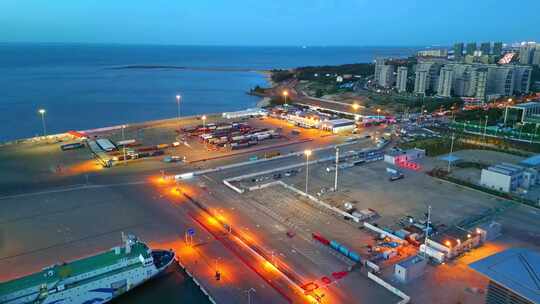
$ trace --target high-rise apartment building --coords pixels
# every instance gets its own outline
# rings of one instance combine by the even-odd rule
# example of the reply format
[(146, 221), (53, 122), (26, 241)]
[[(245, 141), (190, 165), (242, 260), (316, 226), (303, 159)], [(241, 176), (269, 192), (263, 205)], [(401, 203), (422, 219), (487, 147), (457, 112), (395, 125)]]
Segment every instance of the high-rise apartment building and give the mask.
[(397, 73), (396, 88), (399, 93), (401, 93), (406, 92), (407, 88), (407, 86), (408, 68), (403, 66), (401, 66), (397, 68)]
[(385, 88), (389, 88), (393, 86), (395, 79), (394, 70), (395, 72), (395, 66), (393, 65), (389, 65), (385, 64), (380, 68), (380, 72), (379, 76), (378, 85)]
[(467, 43), (466, 48), (466, 54), (469, 55), (473, 56), (475, 51), (477, 50), (477, 46), (476, 42), (470, 42), (472, 43)]
[(447, 66), (449, 67), (443, 67), (440, 72), (440, 75), (438, 79), (437, 95), (443, 97), (451, 97), (452, 88), (453, 84), (453, 78), (454, 72), (452, 66)]
[(536, 44), (530, 43), (526, 44), (525, 44), (520, 47), (520, 51), (519, 60), (520, 64), (526, 65), (533, 64), (536, 51)]
[(421, 68), (416, 70), (415, 74), (415, 78), (414, 93), (420, 95), (425, 95), (428, 88), (429, 82), (429, 69), (423, 68), (424, 67)]
[(503, 47), (503, 43), (501, 42), (495, 42), (493, 46), (493, 55), (496, 56), (501, 56), (502, 54)]
[(491, 43), (489, 42), (482, 42), (480, 46), (480, 51), (481, 51), (483, 55), (489, 55), (491, 52)]
[(523, 65), (519, 66), (515, 66), (514, 69), (514, 88), (513, 88), (515, 93), (528, 93), (530, 90), (531, 79), (532, 73), (532, 67), (530, 66)]
[(464, 45), (465, 44), (461, 42), (459, 43), (455, 43), (453, 48), (454, 52), (454, 55), (456, 59), (463, 57)]
[(487, 82), (487, 95), (492, 95), (509, 96), (514, 93), (514, 76), (515, 78), (514, 69), (512, 66), (504, 65), (506, 66), (488, 65)]

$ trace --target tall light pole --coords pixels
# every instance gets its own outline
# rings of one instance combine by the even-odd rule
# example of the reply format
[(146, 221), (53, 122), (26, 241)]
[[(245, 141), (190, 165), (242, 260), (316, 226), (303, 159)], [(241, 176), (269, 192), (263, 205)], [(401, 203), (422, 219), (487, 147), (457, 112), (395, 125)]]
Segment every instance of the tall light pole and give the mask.
[(452, 134), (451, 143), (450, 152), (448, 158), (448, 173), (450, 173), (451, 168), (451, 164), (453, 149), (455, 137), (455, 133)]
[(201, 118), (203, 122), (203, 131), (205, 135), (206, 133), (206, 119), (207, 119), (206, 115), (203, 115)]
[(487, 129), (488, 118), (488, 115), (485, 115), (485, 121), (484, 128), (483, 139), (485, 142), (485, 138)]
[(41, 116), (42, 122), (43, 132), (43, 136), (45, 137), (47, 133), (46, 130), (45, 116), (46, 110), (44, 109), (39, 109), (38, 112)]
[(287, 99), (289, 92), (286, 90), (285, 89), (282, 93), (284, 100), (284, 104), (287, 104)]
[(306, 157), (306, 175), (305, 190), (306, 196), (308, 193), (308, 189), (309, 171), (309, 158), (312, 153), (312, 151), (310, 150), (305, 150), (304, 153)]
[(176, 95), (177, 107), (177, 119), (179, 128), (179, 132), (181, 127), (180, 124), (180, 107), (181, 95), (177, 94), (179, 95)]
[(339, 165), (338, 167), (339, 161), (339, 147), (336, 147), (336, 154), (335, 171), (334, 189), (334, 191), (337, 191), (338, 179), (338, 171)]
[(244, 290), (244, 294), (245, 293), (247, 294), (247, 298), (248, 304), (251, 304), (251, 294), (252, 292), (256, 292), (257, 291), (253, 288), (249, 288), (251, 289)]
[(427, 256), (426, 252), (428, 244), (427, 243), (429, 235), (430, 228), (431, 210), (431, 205), (429, 205), (428, 208), (427, 219), (425, 235), (424, 248), (425, 249), (423, 253), (425, 258)]
[(122, 141), (124, 141), (123, 148), (123, 162), (125, 166), (127, 164), (126, 151), (125, 135), (125, 131), (126, 125), (122, 125)]

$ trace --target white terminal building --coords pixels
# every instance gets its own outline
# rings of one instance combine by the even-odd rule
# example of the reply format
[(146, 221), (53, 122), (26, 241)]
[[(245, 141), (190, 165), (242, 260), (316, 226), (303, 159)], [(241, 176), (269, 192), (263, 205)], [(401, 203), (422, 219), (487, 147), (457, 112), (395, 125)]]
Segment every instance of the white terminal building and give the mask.
[(333, 133), (338, 133), (342, 132), (353, 131), (354, 130), (356, 126), (356, 122), (354, 120), (346, 119), (334, 119), (336, 120), (332, 120), (324, 121), (319, 123), (319, 128), (323, 130), (331, 131)]
[[(538, 170), (532, 166), (525, 167), (506, 163), (501, 163), (482, 170), (481, 174), (480, 185), (484, 187), (503, 192), (514, 192), (520, 189), (528, 189), (540, 183), (540, 180)], [(521, 163), (525, 165), (527, 160)]]

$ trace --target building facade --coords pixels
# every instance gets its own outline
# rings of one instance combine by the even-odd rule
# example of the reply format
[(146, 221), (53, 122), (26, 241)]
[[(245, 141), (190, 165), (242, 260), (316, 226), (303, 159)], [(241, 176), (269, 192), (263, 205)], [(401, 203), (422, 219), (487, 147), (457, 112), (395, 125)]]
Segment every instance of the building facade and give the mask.
[(489, 55), (491, 52), (491, 43), (489, 42), (482, 42), (480, 46), (480, 50), (483, 55)]
[(466, 48), (466, 54), (472, 56), (477, 49), (477, 45), (476, 42), (470, 42), (472, 43), (467, 43)]
[(459, 59), (463, 57), (464, 45), (465, 44), (461, 42), (459, 43), (455, 43), (453, 48), (454, 52), (454, 55), (456, 59)]
[(493, 55), (499, 57), (502, 55), (503, 47), (503, 43), (501, 42), (495, 42), (493, 46)]
[(447, 67), (443, 67), (440, 72), (440, 75), (438, 81), (437, 95), (443, 97), (451, 97), (452, 90), (453, 86), (454, 72), (451, 66)]
[(403, 93), (407, 91), (407, 82), (408, 72), (408, 68), (403, 66), (401, 66), (397, 68), (397, 73), (396, 88), (399, 93)]

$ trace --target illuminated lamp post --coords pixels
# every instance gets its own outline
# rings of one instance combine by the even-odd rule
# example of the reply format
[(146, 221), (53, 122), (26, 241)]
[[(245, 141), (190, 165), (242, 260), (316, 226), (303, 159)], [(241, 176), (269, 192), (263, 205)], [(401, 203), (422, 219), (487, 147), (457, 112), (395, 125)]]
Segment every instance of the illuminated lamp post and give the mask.
[(308, 193), (308, 189), (309, 171), (309, 158), (312, 153), (312, 151), (310, 150), (305, 150), (304, 153), (306, 157), (306, 175), (305, 190), (306, 196)]
[(38, 112), (41, 116), (42, 122), (43, 132), (43, 136), (45, 137), (47, 132), (46, 131), (45, 115), (46, 111), (45, 109), (39, 109)]

